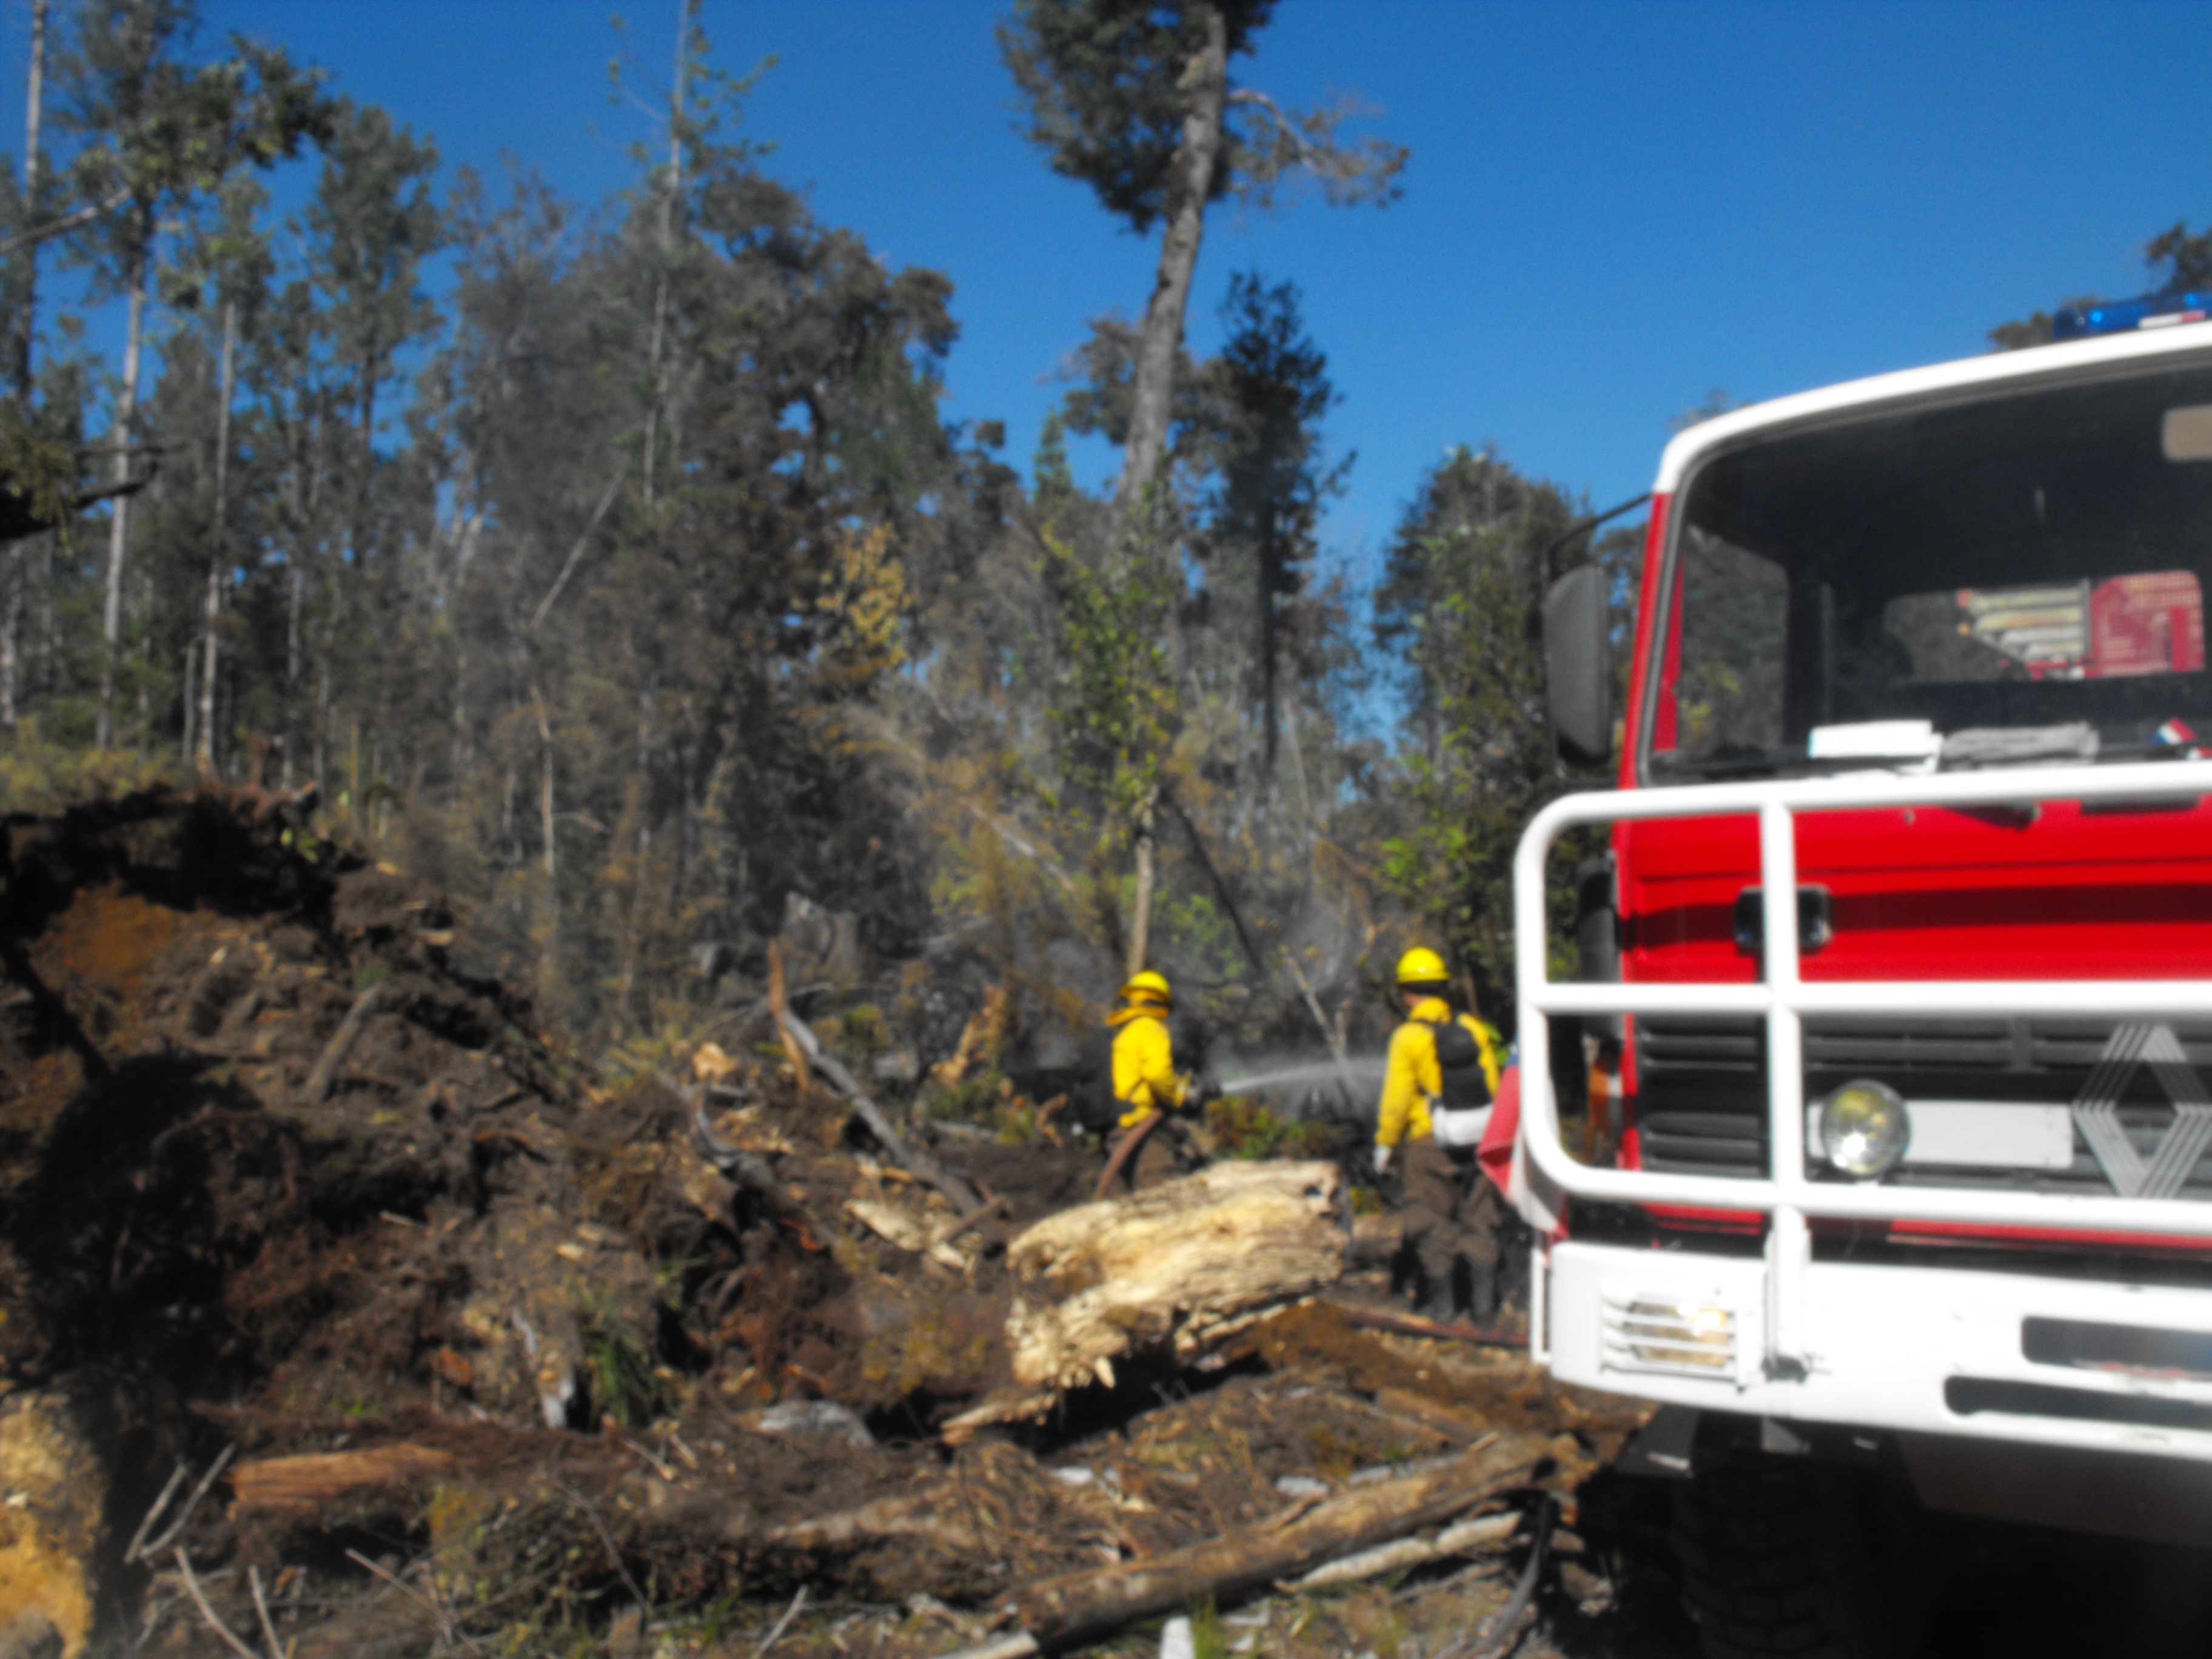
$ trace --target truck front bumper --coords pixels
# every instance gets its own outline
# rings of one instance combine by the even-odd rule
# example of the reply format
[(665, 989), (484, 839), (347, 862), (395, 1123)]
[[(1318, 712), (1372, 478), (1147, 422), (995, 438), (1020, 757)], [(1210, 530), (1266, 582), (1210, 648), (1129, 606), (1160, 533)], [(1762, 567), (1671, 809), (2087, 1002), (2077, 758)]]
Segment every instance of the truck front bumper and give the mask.
[(1539, 1341), (1559, 1379), (1587, 1387), (1711, 1410), (1814, 1424), (2212, 1462), (2212, 1291), (1982, 1271), (1812, 1261), (1802, 1266), (1801, 1358), (1778, 1364), (1768, 1347), (1769, 1268), (1765, 1261), (1565, 1241), (1554, 1245), (1538, 1262)]

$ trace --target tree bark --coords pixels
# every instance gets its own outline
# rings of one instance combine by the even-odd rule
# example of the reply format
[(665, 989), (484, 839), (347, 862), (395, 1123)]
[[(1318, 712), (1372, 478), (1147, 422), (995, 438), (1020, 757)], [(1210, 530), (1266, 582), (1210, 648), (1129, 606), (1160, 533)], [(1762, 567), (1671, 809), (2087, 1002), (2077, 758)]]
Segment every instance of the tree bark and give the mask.
[(1226, 27), (1218, 9), (1206, 5), (1206, 43), (1185, 73), (1191, 99), (1171, 173), (1165, 226), (1154, 290), (1139, 334), (1133, 379), (1131, 423), (1115, 500), (1125, 519), (1138, 507), (1158, 471), (1171, 413), (1177, 352), (1222, 139), (1226, 88)]
[(1284, 723), (1293, 784), (1297, 792), (1301, 822), (1310, 826), (1314, 819), (1314, 811), (1304, 769), (1294, 697), (1280, 702), (1280, 714)]
[[(653, 769), (658, 680), (658, 670), (648, 670), (640, 698), (636, 753), (637, 777), (636, 808), (638, 817), (635, 851), (636, 863), (628, 921), (624, 964), (616, 1006), (626, 1015), (630, 1013), (642, 957), (653, 842)], [(649, 1021), (641, 1021), (641, 1029), (649, 1028)]]
[[(26, 220), (36, 221), (41, 167), (42, 100), (46, 29), (51, 0), (33, 0), (31, 52), (27, 88), (26, 142), (23, 189)], [(17, 391), (27, 410), (32, 391), (38, 254), (35, 241), (26, 249), (26, 273), (19, 359), (16, 368)], [(12, 660), (14, 637), (12, 619), (7, 641)], [(12, 693), (13, 678), (11, 660), (8, 690)], [(15, 554), (10, 549), (9, 560), (12, 567)], [(12, 713), (6, 722), (13, 726)]]
[(5, 618), (0, 621), (0, 728), (13, 732), (17, 721), (18, 645), (24, 576), (19, 546), (10, 544), (5, 550), (4, 560), (0, 562), (0, 582), (5, 582)]
[[(1259, 793), (1264, 804), (1272, 794), (1279, 746), (1278, 692), (1278, 622), (1276, 602), (1281, 562), (1276, 526), (1270, 521), (1266, 526), (1255, 561), (1259, 667), (1261, 672), (1263, 727), (1263, 756)], [(1267, 515), (1271, 521), (1274, 515), (1271, 508)]]
[(218, 659), (218, 627), (221, 612), (226, 546), (227, 482), (236, 333), (235, 301), (225, 302), (215, 459), (212, 540), (204, 604), (204, 654), (200, 677), (197, 764), (204, 777), (215, 774), (214, 720)]
[(1134, 827), (1135, 890), (1125, 968), (1126, 976), (1133, 976), (1145, 969), (1147, 962), (1150, 918), (1157, 881), (1157, 833), (1158, 793), (1156, 789), (1139, 814)]
[[(130, 453), (142, 358), (143, 335), (153, 236), (150, 210), (142, 208), (139, 228), (142, 239), (129, 296), (124, 373), (113, 429), (115, 482), (127, 483), (131, 464)], [(113, 504), (103, 613), (103, 648), (94, 746), (103, 750), (111, 747), (113, 735), (112, 705), (131, 497), (120, 495)]]
[(287, 793), (294, 787), (298, 732), (298, 701), (301, 671), (301, 624), (304, 599), (304, 571), (301, 562), (303, 550), (295, 539), (289, 586), (286, 644), (286, 690), (282, 783)]
[(196, 751), (196, 665), (198, 641), (187, 641), (183, 651), (181, 675), (182, 733), (179, 758), (182, 763), (190, 764)]
[[(554, 741), (546, 708), (542, 696), (533, 685), (532, 694), (542, 746), (541, 814), (544, 868), (550, 880), (558, 878), (556, 836), (556, 766)], [(554, 887), (550, 900), (557, 908), (557, 886)]]
[(683, 0), (678, 8), (678, 37), (671, 102), (668, 186), (660, 203), (659, 234), (660, 260), (656, 277), (654, 310), (649, 350), (650, 403), (647, 412), (643, 453), (642, 500), (648, 511), (653, 506), (658, 425), (665, 388), (664, 368), (665, 339), (668, 299), (668, 266), (674, 246), (674, 206), (682, 182), (682, 133), (689, 37), (697, 0)]

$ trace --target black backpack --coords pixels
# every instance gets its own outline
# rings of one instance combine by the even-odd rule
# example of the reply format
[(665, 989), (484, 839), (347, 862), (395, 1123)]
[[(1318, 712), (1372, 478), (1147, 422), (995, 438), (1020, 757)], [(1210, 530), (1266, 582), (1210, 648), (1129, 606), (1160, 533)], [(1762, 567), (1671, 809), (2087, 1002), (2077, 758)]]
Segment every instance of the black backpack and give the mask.
[(1444, 1022), (1432, 1023), (1436, 1051), (1441, 1079), (1440, 1103), (1445, 1109), (1455, 1111), (1478, 1109), (1492, 1104), (1492, 1096), (1477, 1037), (1455, 1017)]
[(1079, 1048), (1074, 1066), (1075, 1075), (1067, 1090), (1070, 1116), (1085, 1130), (1102, 1134), (1111, 1130), (1128, 1107), (1115, 1097), (1113, 1084), (1113, 1030), (1098, 1030), (1085, 1037)]

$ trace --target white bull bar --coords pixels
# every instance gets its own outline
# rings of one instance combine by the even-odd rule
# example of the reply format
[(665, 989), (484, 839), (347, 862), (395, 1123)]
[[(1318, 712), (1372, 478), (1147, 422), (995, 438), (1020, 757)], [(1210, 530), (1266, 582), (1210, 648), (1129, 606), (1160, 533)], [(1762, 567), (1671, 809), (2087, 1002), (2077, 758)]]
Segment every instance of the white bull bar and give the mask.
[[(2212, 1204), (2163, 1199), (1924, 1188), (1811, 1180), (1806, 1173), (1802, 1027), (1808, 1014), (2088, 1015), (2133, 1019), (2212, 1014), (2212, 979), (1806, 982), (1800, 977), (1796, 822), (1797, 813), (1899, 807), (2019, 805), (2033, 801), (2164, 799), (2212, 793), (2212, 761), (2182, 761), (1903, 776), (1881, 771), (1790, 781), (1769, 781), (1571, 794), (1534, 817), (1518, 845), (1514, 872), (1522, 1142), (1538, 1170), (1567, 1193), (1594, 1200), (1704, 1207), (1768, 1215), (1766, 1351), (1786, 1367), (1802, 1361), (1808, 1218), (1936, 1222), (2163, 1235), (2182, 1241), (2212, 1241)], [(1764, 975), (1760, 983), (1563, 983), (1548, 979), (1545, 863), (1554, 842), (1576, 825), (1632, 820), (1747, 815), (1759, 817)], [(1770, 1175), (1740, 1178), (1594, 1168), (1570, 1158), (1560, 1137), (1547, 1036), (1551, 1015), (1732, 1013), (1763, 1016), (1767, 1030)], [(1540, 1358), (1545, 1344), (1540, 1324), (1532, 1344)]]

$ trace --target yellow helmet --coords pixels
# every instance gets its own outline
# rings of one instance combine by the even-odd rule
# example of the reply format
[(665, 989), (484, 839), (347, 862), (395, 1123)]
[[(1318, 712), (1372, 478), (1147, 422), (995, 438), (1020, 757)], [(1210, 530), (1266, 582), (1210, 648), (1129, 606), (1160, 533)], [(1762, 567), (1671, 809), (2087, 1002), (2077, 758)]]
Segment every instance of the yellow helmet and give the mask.
[(1133, 975), (1121, 988), (1121, 996), (1124, 1001), (1147, 1000), (1172, 1004), (1173, 997), (1169, 982), (1161, 973), (1147, 969)]
[(1404, 953), (1397, 964), (1396, 981), (1400, 986), (1446, 983), (1449, 978), (1448, 970), (1439, 953), (1426, 947), (1415, 947)]

